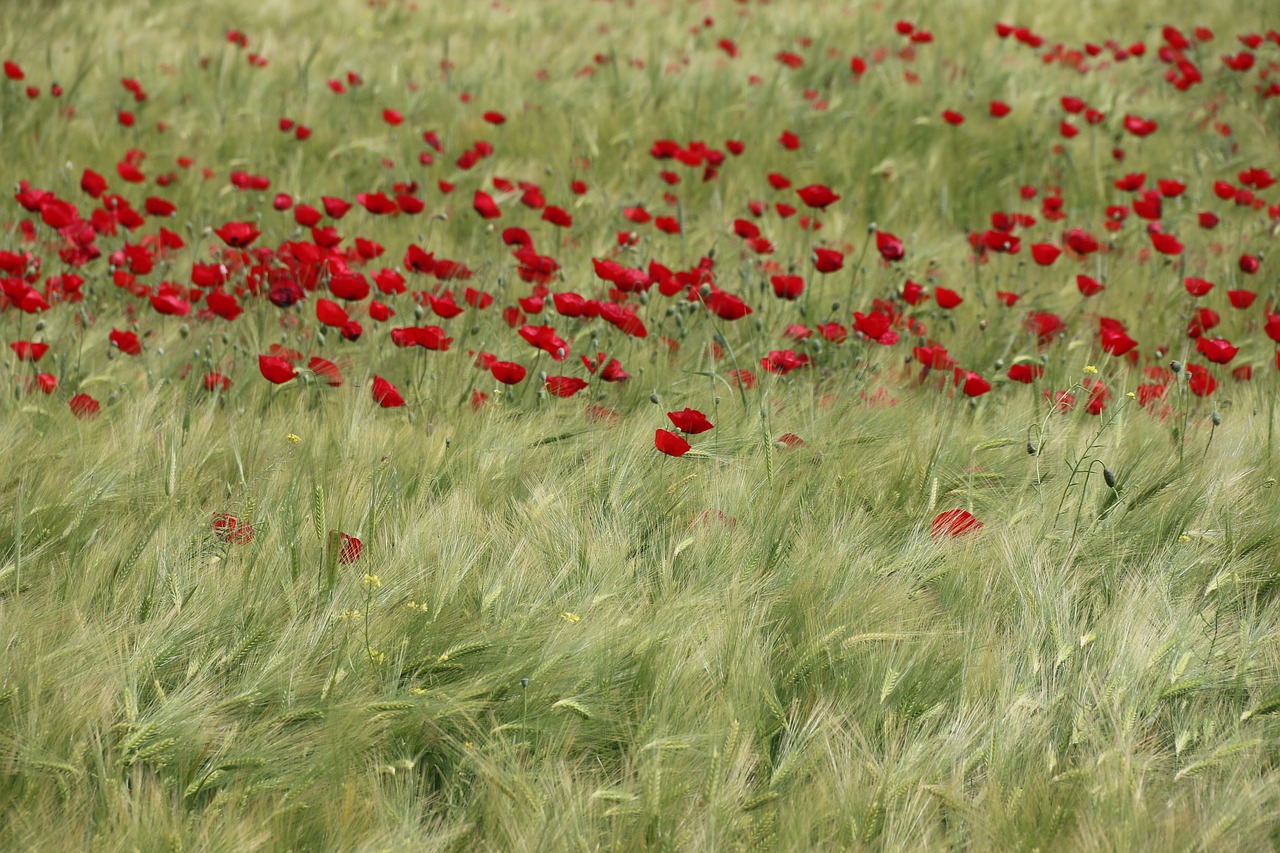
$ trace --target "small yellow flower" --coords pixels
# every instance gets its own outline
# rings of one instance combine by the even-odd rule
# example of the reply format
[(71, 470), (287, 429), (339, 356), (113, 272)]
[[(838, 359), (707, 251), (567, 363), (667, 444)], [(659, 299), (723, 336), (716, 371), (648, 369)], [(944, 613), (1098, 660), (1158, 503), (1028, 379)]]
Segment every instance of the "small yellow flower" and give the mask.
[(379, 651), (370, 646), (367, 650), (370, 661), (376, 664), (382, 664), (385, 660), (385, 653)]
[(299, 435), (293, 433), (289, 433), (286, 437), (289, 442), (295, 444), (300, 443), (301, 439)]
[(1179, 542), (1188, 542), (1192, 541), (1190, 536), (1186, 534), (1181, 534), (1178, 539)]
[(1130, 399), (1136, 399), (1136, 395), (1135, 392), (1131, 391), (1126, 393), (1126, 397)]
[(371, 587), (379, 588), (383, 585), (378, 575), (365, 574), (363, 578), (363, 583)]
[(565, 611), (560, 614), (560, 617), (571, 624), (575, 624), (580, 621), (581, 617), (579, 615), (569, 611)]
[(1086, 365), (1083, 369), (1084, 374), (1094, 375), (1099, 372), (1097, 367), (1093, 365)]

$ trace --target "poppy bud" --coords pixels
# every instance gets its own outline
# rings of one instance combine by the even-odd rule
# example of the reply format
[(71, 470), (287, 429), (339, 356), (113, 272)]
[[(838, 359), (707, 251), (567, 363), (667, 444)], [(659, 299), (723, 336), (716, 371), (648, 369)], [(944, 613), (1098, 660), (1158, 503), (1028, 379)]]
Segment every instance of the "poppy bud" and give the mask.
[(1170, 368), (1173, 373), (1178, 374), (1182, 371), (1182, 364), (1176, 360), (1172, 360), (1169, 365)]
[(530, 680), (526, 675), (520, 679), (522, 689), (527, 689)]
[(1222, 420), (1221, 415), (1217, 410), (1213, 411), (1211, 416), (1213, 425), (1216, 427), (1221, 425)]
[(649, 398), (651, 403), (655, 405), (660, 405), (660, 400), (659, 396), (655, 393), (651, 393)]
[(1116, 478), (1113, 472), (1108, 468), (1104, 466), (1103, 471), (1104, 481), (1109, 488), (1115, 489), (1116, 485)]
[(1036, 455), (1037, 451), (1036, 445), (1032, 442), (1028, 440), (1026, 447), (1028, 455)]

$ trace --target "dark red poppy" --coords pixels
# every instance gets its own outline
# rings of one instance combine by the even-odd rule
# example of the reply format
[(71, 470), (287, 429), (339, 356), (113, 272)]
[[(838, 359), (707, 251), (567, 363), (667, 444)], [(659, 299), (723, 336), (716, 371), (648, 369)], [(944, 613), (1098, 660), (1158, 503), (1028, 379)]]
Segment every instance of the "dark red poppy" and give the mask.
[(815, 268), (818, 272), (826, 274), (838, 271), (843, 267), (844, 255), (837, 250), (819, 247), (814, 247), (812, 257)]
[(21, 341), (17, 341), (10, 344), (10, 347), (20, 361), (37, 362), (45, 355), (49, 348), (48, 344), (40, 342)]
[(965, 300), (956, 292), (948, 288), (937, 286), (934, 289), (934, 297), (938, 305), (943, 308), (949, 310), (959, 306)]
[(337, 558), (339, 563), (345, 565), (353, 564), (358, 561), (362, 553), (363, 544), (360, 539), (338, 531), (330, 531), (330, 548), (337, 551)]
[(682, 432), (691, 435), (698, 434), (711, 430), (713, 426), (702, 412), (691, 408), (686, 408), (680, 411), (668, 413), (668, 417), (676, 428)]
[(1079, 274), (1076, 278), (1077, 286), (1079, 291), (1083, 296), (1087, 297), (1095, 295), (1105, 289), (1103, 285), (1095, 279), (1087, 275)]
[(546, 389), (553, 395), (564, 398), (571, 397), (589, 384), (581, 378), (568, 376), (549, 376), (546, 380)]
[(228, 377), (216, 372), (209, 372), (203, 379), (203, 383), (206, 390), (211, 392), (218, 391), (227, 392), (230, 388), (233, 382)]
[(890, 232), (876, 231), (876, 248), (885, 261), (894, 262), (902, 260), (906, 254), (903, 242)]
[(1207, 360), (1216, 364), (1227, 364), (1234, 358), (1238, 351), (1238, 347), (1233, 346), (1228, 340), (1219, 338), (1211, 340), (1204, 336), (1197, 338), (1196, 345), (1197, 351), (1204, 356)]
[(1214, 288), (1214, 284), (1204, 279), (1193, 277), (1187, 277), (1184, 283), (1186, 291), (1191, 295), (1195, 297), (1200, 297), (1205, 295)]
[(665, 429), (657, 429), (655, 433), (655, 447), (664, 454), (675, 457), (680, 457), (690, 450), (691, 446), (687, 441), (677, 434)]
[(955, 509), (942, 512), (935, 517), (931, 524), (931, 537), (937, 541), (976, 532), (983, 526), (970, 511)]
[(345, 310), (334, 301), (324, 298), (319, 298), (316, 304), (316, 315), (321, 324), (332, 327), (341, 328), (349, 322), (350, 318)]
[(397, 388), (392, 383), (380, 376), (375, 375), (372, 387), (372, 398), (383, 408), (403, 407), (405, 403)]
[(788, 300), (795, 300), (803, 294), (804, 282), (802, 277), (794, 275), (773, 275), (770, 279), (773, 290), (777, 297)]
[(113, 329), (108, 336), (110, 342), (116, 346), (120, 351), (128, 355), (135, 356), (141, 355), (142, 349), (140, 342), (136, 333), (129, 331), (122, 331)]
[(1008, 372), (1008, 378), (1014, 381), (1026, 384), (1031, 384), (1034, 380), (1043, 376), (1044, 370), (1043, 366), (1036, 364), (1023, 362), (1012, 365)]
[(493, 198), (487, 193), (480, 190), (476, 190), (473, 201), (473, 206), (476, 212), (484, 219), (495, 219), (501, 217), (501, 212)]
[(216, 537), (222, 541), (231, 544), (242, 545), (252, 543), (254, 536), (254, 530), (250, 522), (238, 520), (235, 516), (225, 513), (219, 513), (214, 516), (211, 523), (211, 528)]
[(1218, 383), (1208, 369), (1200, 365), (1190, 364), (1186, 367), (1188, 374), (1188, 388), (1195, 396), (1206, 397), (1212, 394), (1217, 387)]
[(1184, 245), (1177, 238), (1170, 234), (1166, 233), (1154, 233), (1150, 235), (1153, 248), (1160, 253), (1168, 255), (1178, 255), (1183, 251)]
[(100, 412), (100, 405), (98, 401), (88, 394), (80, 393), (73, 396), (69, 401), (69, 406), (73, 414), (80, 419), (90, 419), (97, 416)]
[(990, 391), (992, 386), (980, 375), (972, 371), (965, 371), (955, 368), (955, 384), (960, 385), (963, 378), (962, 390), (964, 394), (970, 397), (982, 396)]
[(572, 226), (572, 217), (568, 212), (557, 206), (547, 206), (543, 211), (541, 218), (545, 221), (557, 226), (567, 228)]
[(842, 198), (825, 185), (817, 184), (798, 189), (797, 193), (801, 199), (807, 206), (817, 209), (823, 209)]
[(261, 233), (253, 224), (244, 222), (230, 222), (225, 224), (220, 228), (214, 229), (214, 233), (230, 247), (235, 248), (245, 248), (251, 245)]
[(282, 357), (269, 355), (259, 355), (259, 363), (260, 371), (265, 378), (274, 384), (283, 384), (295, 378), (297, 374), (296, 370), (291, 363)]
[(1239, 289), (1234, 289), (1227, 292), (1230, 303), (1234, 308), (1241, 309), (1246, 309), (1250, 307), (1257, 298), (1257, 293), (1249, 290)]
[(1054, 263), (1061, 253), (1061, 249), (1052, 244), (1046, 243), (1036, 243), (1031, 246), (1033, 258), (1038, 265), (1044, 266), (1048, 266)]
[(517, 363), (504, 361), (496, 361), (491, 365), (490, 370), (495, 379), (503, 384), (512, 385), (518, 384), (525, 378), (527, 371), (525, 367)]

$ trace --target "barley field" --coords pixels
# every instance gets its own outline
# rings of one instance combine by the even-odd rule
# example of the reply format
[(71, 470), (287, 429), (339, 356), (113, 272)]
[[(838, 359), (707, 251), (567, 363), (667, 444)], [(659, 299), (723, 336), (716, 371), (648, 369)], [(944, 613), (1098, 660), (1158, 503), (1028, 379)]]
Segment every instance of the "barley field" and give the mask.
[(839, 2), (408, 0), (47, 3), (0, 5), (0, 177), (0, 372), (0, 849), (28, 851), (1271, 850), (1280, 845), (1280, 492), (1276, 442), (1280, 323), (1274, 248), (1280, 218), (1280, 17), (1262, 0), (1117, 4)]

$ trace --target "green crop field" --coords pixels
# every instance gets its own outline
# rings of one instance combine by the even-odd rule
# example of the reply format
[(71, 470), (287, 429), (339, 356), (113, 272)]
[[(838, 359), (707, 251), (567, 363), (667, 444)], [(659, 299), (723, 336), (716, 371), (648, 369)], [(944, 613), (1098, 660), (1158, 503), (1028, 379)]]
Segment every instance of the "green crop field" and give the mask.
[(1275, 248), (1280, 213), (1280, 17), (1262, 0), (1220, 4), (784, 2), (386, 0), (48, 3), (0, 6), (0, 443), (0, 849), (29, 851), (1271, 850), (1280, 844), (1280, 325)]

